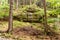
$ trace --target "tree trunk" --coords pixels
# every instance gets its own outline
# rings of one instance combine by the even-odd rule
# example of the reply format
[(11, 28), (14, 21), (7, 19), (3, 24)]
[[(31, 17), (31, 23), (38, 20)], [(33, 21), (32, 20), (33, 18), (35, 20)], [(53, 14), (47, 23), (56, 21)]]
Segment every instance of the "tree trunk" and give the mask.
[(31, 1), (33, 0), (30, 0), (30, 4), (31, 6)]
[(45, 14), (44, 17), (44, 22), (45, 32), (47, 32), (47, 18), (46, 7), (46, 1), (44, 0), (43, 1), (44, 13)]
[(16, 0), (16, 7), (18, 10), (19, 4), (19, 2), (18, 4), (19, 0)]
[(10, 0), (10, 5), (9, 16), (9, 23), (8, 28), (8, 32), (11, 32), (13, 29), (13, 0)]
[(55, 32), (47, 23), (47, 18), (46, 7), (46, 2), (47, 1), (43, 0), (44, 12), (45, 16), (44, 14), (44, 23), (43, 23), (45, 28), (44, 33), (45, 31), (46, 35), (53, 35), (53, 33), (55, 37), (56, 34), (59, 34)]

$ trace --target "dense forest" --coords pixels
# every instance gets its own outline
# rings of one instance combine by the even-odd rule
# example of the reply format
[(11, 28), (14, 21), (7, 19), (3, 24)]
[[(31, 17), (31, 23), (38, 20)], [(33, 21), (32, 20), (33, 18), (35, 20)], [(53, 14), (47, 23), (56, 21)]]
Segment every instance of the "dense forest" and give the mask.
[(0, 0), (0, 40), (60, 40), (60, 0)]

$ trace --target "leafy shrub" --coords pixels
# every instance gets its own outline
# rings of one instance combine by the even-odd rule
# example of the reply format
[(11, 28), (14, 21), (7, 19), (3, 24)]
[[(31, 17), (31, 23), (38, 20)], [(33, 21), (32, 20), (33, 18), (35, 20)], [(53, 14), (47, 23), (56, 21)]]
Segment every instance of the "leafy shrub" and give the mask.
[(3, 17), (8, 17), (9, 13), (9, 5), (7, 4), (5, 5), (0, 5), (0, 19), (5, 18)]
[[(23, 8), (19, 8), (19, 10), (18, 11), (14, 11), (15, 13), (14, 12), (15, 18), (17, 18), (19, 20), (23, 19), (22, 20), (24, 19), (32, 21), (29, 17), (29, 16), (32, 17), (33, 20), (38, 20), (38, 21), (43, 18), (40, 17), (43, 17), (44, 14), (43, 9), (40, 8), (34, 5), (29, 5), (31, 6), (24, 6)], [(27, 16), (28, 14), (28, 18)], [(35, 19), (36, 18), (38, 19)]]

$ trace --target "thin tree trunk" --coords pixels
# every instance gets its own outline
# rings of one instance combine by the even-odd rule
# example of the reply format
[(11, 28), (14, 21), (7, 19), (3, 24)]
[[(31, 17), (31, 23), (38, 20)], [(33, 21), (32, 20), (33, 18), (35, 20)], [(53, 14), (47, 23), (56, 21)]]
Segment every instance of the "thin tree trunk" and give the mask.
[(29, 0), (30, 2), (29, 2), (31, 6), (31, 1), (32, 0)]
[(45, 14), (44, 17), (44, 22), (45, 32), (49, 31), (47, 29), (47, 18), (46, 7), (46, 0), (43, 0), (43, 1), (44, 13)]
[(18, 2), (20, 1), (16, 0), (16, 7), (18, 10), (19, 3)]
[(24, 1), (26, 0), (22, 0), (22, 9), (24, 6)]
[(43, 0), (44, 10), (44, 15), (45, 13), (44, 18), (44, 24), (45, 30), (44, 30), (47, 36), (49, 31), (50, 35), (56, 34), (54, 36), (57, 34), (59, 34), (55, 32), (47, 23), (47, 18), (46, 7), (46, 2), (47, 1)]
[(9, 16), (9, 23), (8, 28), (8, 32), (11, 32), (13, 29), (13, 0), (10, 0), (10, 5)]

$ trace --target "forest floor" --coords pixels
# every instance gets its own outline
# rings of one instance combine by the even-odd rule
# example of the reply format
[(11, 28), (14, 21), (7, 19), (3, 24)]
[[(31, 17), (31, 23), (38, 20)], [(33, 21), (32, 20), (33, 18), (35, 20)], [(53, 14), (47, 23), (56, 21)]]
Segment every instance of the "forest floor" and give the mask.
[[(15, 20), (13, 23), (14, 30), (13, 30), (12, 34), (10, 33), (0, 33), (0, 40), (52, 40), (50, 39), (55, 40), (60, 40), (60, 35), (53, 36), (45, 35), (43, 31), (44, 29), (42, 24), (38, 23), (32, 23), (24, 22), (20, 22)], [(2, 29), (4, 30), (2, 31), (7, 30), (8, 26), (8, 22), (4, 21), (0, 21), (0, 29), (1, 31)], [(53, 33), (53, 35), (54, 35), (54, 34)]]

